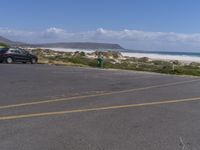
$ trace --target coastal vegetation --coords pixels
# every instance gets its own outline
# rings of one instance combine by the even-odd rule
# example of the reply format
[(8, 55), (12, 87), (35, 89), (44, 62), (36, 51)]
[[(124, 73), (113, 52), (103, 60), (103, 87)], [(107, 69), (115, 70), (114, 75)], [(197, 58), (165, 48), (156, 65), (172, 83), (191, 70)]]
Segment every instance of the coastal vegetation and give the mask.
[(99, 55), (105, 56), (104, 57), (104, 68), (122, 69), (127, 70), (131, 70), (144, 71), (162, 73), (168, 74), (187, 75), (200, 76), (200, 63), (193, 62), (189, 63), (186, 63), (175, 60), (171, 61), (157, 60), (152, 60), (146, 57), (139, 58), (133, 57), (126, 57), (122, 56), (120, 52), (112, 51), (106, 51), (108, 52), (101, 51), (97, 51), (89, 53), (81, 52), (78, 51), (74, 52), (61, 52), (55, 51), (48, 49), (32, 49), (31, 52), (35, 54), (39, 57), (39, 63), (45, 63), (59, 65), (65, 65), (84, 66), (97, 67), (97, 59)]
[(1, 43), (0, 41), (0, 47), (8, 48), (10, 46), (4, 43)]

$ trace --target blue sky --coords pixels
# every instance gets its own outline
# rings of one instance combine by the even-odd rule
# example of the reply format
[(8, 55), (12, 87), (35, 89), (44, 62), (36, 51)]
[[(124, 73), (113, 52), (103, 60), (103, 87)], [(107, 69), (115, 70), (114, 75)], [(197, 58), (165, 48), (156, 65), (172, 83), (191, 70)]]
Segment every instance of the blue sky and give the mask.
[(1, 21), (0, 26), (0, 35), (4, 36), (13, 40), (17, 40), (34, 43), (47, 42), (63, 42), (80, 41), (105, 42), (118, 43), (125, 47), (130, 49), (155, 50), (188, 51), (200, 51), (200, 0), (0, 0), (1, 4), (1, 10), (0, 17)]

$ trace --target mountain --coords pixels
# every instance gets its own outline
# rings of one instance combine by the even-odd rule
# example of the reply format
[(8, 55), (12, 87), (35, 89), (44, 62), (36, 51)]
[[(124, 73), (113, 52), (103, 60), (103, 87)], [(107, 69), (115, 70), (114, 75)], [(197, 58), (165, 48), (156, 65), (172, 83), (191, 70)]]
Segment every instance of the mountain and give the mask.
[(39, 44), (29, 45), (34, 47), (36, 46), (37, 47), (43, 47), (58, 48), (67, 48), (82, 49), (124, 49), (118, 44), (103, 43), (99, 43), (85, 42), (73, 42), (69, 43), (51, 43), (43, 44)]
[(16, 46), (25, 44), (26, 43), (12, 41), (8, 39), (1, 36), (0, 37), (0, 42), (3, 43), (7, 44), (11, 46)]
[(44, 48), (42, 47), (51, 48), (66, 48), (83, 49), (117, 49), (122, 50), (125, 48), (122, 48), (119, 44), (103, 43), (84, 42), (77, 42), (63, 43), (65, 42), (61, 43), (54, 43), (38, 44), (31, 44), (19, 42), (12, 41), (1, 36), (0, 37), (0, 42), (11, 45), (12, 46), (30, 47), (36, 48), (34, 47), (39, 47)]
[(14, 41), (11, 41), (1, 36), (0, 37), (0, 42), (7, 44), (10, 44)]

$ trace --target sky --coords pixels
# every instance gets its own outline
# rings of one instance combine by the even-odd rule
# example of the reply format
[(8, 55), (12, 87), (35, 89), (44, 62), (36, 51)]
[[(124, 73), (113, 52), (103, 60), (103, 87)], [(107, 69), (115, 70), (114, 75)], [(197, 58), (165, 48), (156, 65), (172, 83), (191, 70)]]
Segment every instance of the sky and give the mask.
[(140, 50), (167, 51), (191, 51), (200, 52), (200, 0), (0, 0), (1, 5), (0, 22), (0, 36), (3, 36), (12, 40), (31, 43), (64, 42), (89, 42), (116, 43), (128, 49)]

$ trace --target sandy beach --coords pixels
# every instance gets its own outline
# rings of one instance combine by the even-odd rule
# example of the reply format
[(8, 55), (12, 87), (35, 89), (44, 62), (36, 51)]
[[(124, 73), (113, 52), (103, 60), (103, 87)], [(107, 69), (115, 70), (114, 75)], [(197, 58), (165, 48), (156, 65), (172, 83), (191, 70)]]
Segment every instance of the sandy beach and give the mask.
[[(196, 62), (200, 63), (200, 57), (196, 56), (184, 55), (172, 55), (162, 54), (148, 53), (144, 53), (128, 52), (121, 52), (122, 55), (126, 57), (134, 57), (138, 58), (147, 57), (153, 60), (163, 60), (167, 61), (176, 60), (186, 63)], [(92, 50), (78, 49), (74, 49), (58, 48), (45, 48), (47, 49), (51, 49), (56, 51), (71, 52), (82, 51), (86, 53), (91, 53), (96, 51), (97, 50)]]

